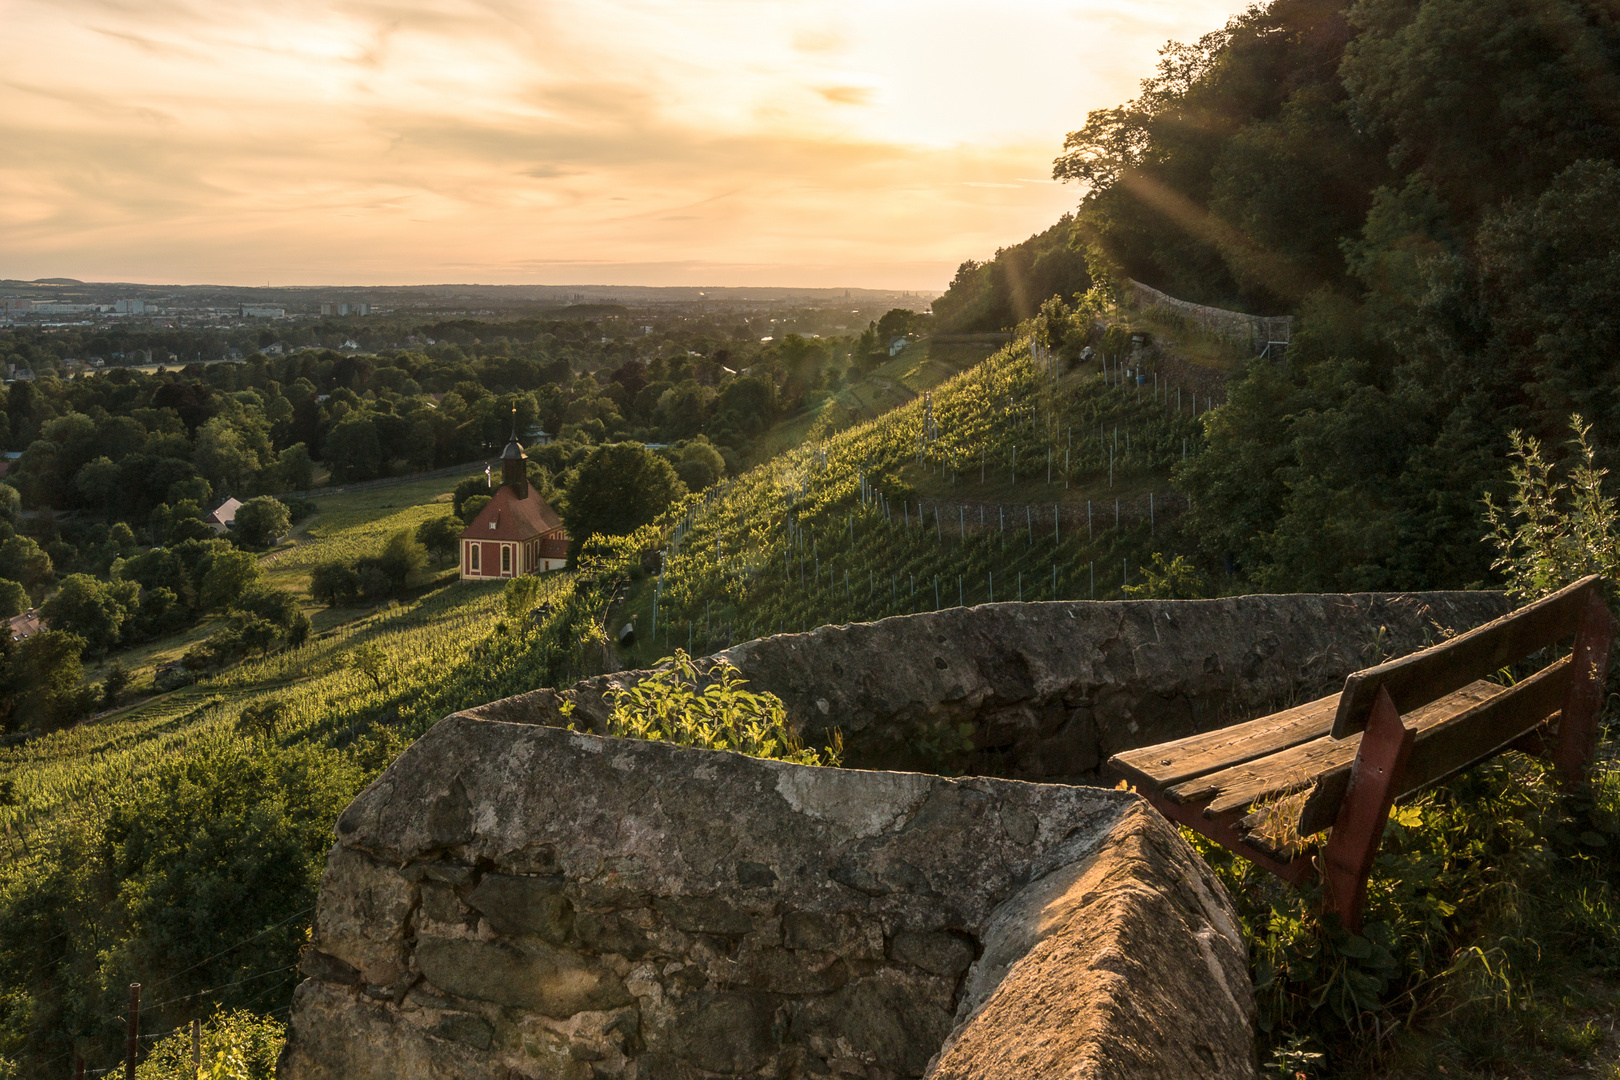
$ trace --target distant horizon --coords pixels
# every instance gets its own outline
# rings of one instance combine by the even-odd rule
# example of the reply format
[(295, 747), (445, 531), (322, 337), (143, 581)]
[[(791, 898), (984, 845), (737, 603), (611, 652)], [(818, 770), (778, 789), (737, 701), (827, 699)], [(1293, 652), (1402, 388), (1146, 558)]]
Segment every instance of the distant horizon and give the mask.
[(361, 283), (292, 283), (238, 284), (223, 282), (136, 281), (124, 279), (93, 279), (54, 275), (40, 278), (0, 278), (0, 291), (14, 286), (108, 288), (124, 287), (144, 289), (317, 290), (350, 290), (373, 289), (403, 290), (422, 289), (476, 289), (549, 290), (583, 292), (595, 290), (676, 290), (692, 292), (716, 291), (729, 292), (760, 290), (787, 292), (905, 294), (939, 296), (944, 289), (885, 288), (853, 285), (752, 284), (748, 285), (613, 283), (463, 282)]
[(15, 0), (7, 6), (8, 70), (0, 95), (0, 276), (254, 287), (320, 280), (328, 288), (475, 280), (554, 287), (586, 278), (606, 287), (945, 289), (963, 260), (986, 260), (1073, 210), (1083, 192), (1051, 179), (1052, 160), (1090, 112), (1134, 97), (1167, 39), (1196, 40), (1245, 6), (1238, 0), (1023, 0), (987, 2), (723, 0), (697, 6), (666, 0), (557, 0), (549, 4), (465, 5), (456, 0), (424, 0), (402, 8), (226, 0), (129, 6), (102, 0)]

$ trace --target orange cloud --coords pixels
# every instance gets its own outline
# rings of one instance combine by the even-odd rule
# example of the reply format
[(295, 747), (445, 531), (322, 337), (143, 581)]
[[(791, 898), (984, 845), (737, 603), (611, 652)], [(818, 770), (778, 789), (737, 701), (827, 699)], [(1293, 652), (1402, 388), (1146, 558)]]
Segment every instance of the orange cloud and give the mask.
[[(1131, 3), (878, 4), (644, 0), (562, 0), (542, 6), (505, 0), (424, 0), (249, 3), (244, 0), (9, 0), (7, 65), (0, 92), (0, 276), (218, 282), (479, 280), (524, 282), (757, 283), (943, 288), (959, 262), (1028, 236), (1073, 204), (1077, 191), (1021, 178), (1044, 176), (1065, 132), (1090, 109), (1130, 97), (1165, 36), (1190, 37), (1222, 21), (1233, 3)], [(1098, 83), (1087, 57), (1114, 62), (1137, 55), (1130, 80)], [(1087, 29), (1129, 17), (1130, 33), (1099, 39)], [(1091, 7), (1096, 23), (1067, 17)]]
[(874, 91), (871, 87), (851, 86), (817, 87), (817, 92), (826, 100), (835, 104), (852, 105), (869, 105), (874, 99)]

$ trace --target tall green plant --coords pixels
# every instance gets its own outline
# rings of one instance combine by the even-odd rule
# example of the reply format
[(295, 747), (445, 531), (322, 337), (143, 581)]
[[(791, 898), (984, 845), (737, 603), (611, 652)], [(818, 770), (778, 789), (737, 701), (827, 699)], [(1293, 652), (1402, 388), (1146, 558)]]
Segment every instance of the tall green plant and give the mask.
[(1537, 439), (1515, 430), (1510, 433), (1516, 463), (1509, 471), (1512, 489), (1507, 506), (1499, 506), (1486, 494), (1486, 517), (1491, 529), (1485, 538), (1499, 553), (1491, 566), (1503, 574), (1513, 595), (1525, 599), (1538, 598), (1590, 574), (1600, 574), (1613, 583), (1620, 568), (1620, 521), (1614, 498), (1603, 493), (1603, 480), (1608, 471), (1597, 466), (1589, 426), (1578, 413), (1570, 418), (1572, 456), (1562, 476)]
[(229, 1011), (221, 1011), (202, 1023), (199, 1051), (200, 1068), (194, 1072), (190, 1031), (183, 1026), (157, 1043), (149, 1057), (136, 1068), (136, 1080), (273, 1080), (276, 1059), (285, 1040), (285, 1026), (268, 1017), (243, 1009)]
[(733, 751), (744, 755), (810, 765), (839, 765), (841, 747), (836, 743), (820, 751), (804, 747), (789, 726), (783, 702), (774, 694), (749, 692), (736, 667), (721, 660), (704, 675), (684, 650), (677, 650), (668, 667), (632, 686), (609, 693), (613, 708), (606, 733), (618, 737), (665, 741), (684, 746)]

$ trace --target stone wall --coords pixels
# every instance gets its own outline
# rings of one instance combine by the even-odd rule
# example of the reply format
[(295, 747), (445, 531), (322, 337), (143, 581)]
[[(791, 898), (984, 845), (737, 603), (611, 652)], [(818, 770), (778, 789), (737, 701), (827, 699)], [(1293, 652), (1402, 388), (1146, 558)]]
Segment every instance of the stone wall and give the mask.
[(1131, 289), (1132, 298), (1138, 307), (1158, 309), (1185, 320), (1196, 328), (1226, 339), (1246, 343), (1258, 353), (1270, 342), (1289, 342), (1293, 316), (1263, 317), (1179, 300), (1142, 283), (1127, 279)]
[[(820, 745), (836, 727), (845, 741), (845, 765), (1068, 782), (1095, 782), (1110, 754), (1220, 727), (1334, 692), (1349, 673), (1383, 659), (1403, 655), (1504, 614), (1512, 607), (1503, 593), (1434, 592), (1401, 594), (1260, 595), (1204, 601), (1069, 602), (985, 605), (758, 639), (715, 654), (738, 667), (753, 690), (777, 693), (807, 745)], [(575, 702), (574, 723), (605, 732), (606, 693), (646, 676), (633, 670), (586, 680), (565, 691), (539, 690), (474, 708), (463, 715), (520, 723), (561, 724), (560, 703)]]
[(283, 1080), (683, 1080), (707, 1077), (975, 1078), (989, 1080), (1254, 1076), (1251, 996), (1243, 944), (1228, 897), (1178, 833), (1134, 795), (1115, 790), (808, 767), (462, 716), (447, 718), (417, 742), (341, 815), (278, 1076)]

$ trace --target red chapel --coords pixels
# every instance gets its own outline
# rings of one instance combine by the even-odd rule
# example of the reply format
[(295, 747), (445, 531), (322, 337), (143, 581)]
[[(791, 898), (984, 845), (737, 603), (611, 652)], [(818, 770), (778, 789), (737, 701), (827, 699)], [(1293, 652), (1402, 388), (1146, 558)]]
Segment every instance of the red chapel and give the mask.
[(514, 437), (502, 452), (502, 480), (489, 502), (461, 534), (461, 579), (474, 581), (508, 578), (564, 568), (570, 543), (558, 514), (527, 481), (524, 451)]

